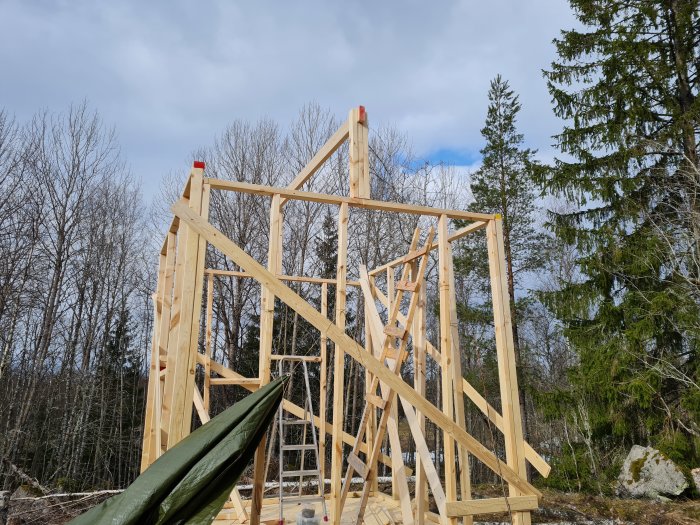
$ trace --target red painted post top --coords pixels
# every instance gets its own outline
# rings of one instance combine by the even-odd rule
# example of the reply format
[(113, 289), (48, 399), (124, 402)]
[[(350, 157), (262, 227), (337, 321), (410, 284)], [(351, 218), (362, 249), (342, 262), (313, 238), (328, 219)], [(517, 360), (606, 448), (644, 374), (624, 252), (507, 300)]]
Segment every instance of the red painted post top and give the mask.
[(364, 106), (360, 105), (359, 108), (359, 119), (358, 119), (360, 123), (364, 123), (366, 120), (366, 111)]
[(205, 169), (205, 162), (203, 161), (194, 161), (193, 166), (193, 168), (196, 168)]

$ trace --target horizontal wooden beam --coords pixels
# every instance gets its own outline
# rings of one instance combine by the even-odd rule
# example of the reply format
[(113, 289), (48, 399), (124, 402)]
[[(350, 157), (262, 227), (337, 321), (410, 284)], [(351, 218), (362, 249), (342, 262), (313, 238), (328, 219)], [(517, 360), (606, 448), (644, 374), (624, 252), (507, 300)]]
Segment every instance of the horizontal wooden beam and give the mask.
[(230, 385), (245, 386), (243, 385), (259, 386), (260, 382), (260, 378), (249, 378), (245, 377), (237, 378), (226, 377), (222, 378), (211, 378), (209, 383), (213, 386), (218, 385)]
[(538, 498), (533, 495), (522, 496), (491, 498), (460, 501), (450, 501), (446, 502), (446, 513), (448, 517), (457, 517), (473, 515), (534, 510), (538, 508)]
[[(300, 188), (346, 140), (349, 135), (349, 124), (346, 120), (318, 151), (302, 170), (297, 175), (291, 183), (286, 188), (296, 190)], [(284, 198), (280, 200), (280, 205), (284, 205), (288, 199)]]
[(337, 205), (345, 203), (350, 207), (425, 216), (437, 216), (446, 215), (450, 218), (474, 221), (486, 221), (494, 219), (496, 215), (469, 212), (459, 210), (443, 209), (405, 203), (399, 203), (332, 195), (274, 187), (205, 177), (204, 182), (210, 184), (212, 189), (233, 191), (271, 197), (277, 193), (284, 198)]
[[(404, 264), (418, 258), (424, 254), (426, 250), (431, 251), (437, 248), (437, 242), (427, 247), (410, 252), (391, 261), (373, 269), (367, 273), (372, 276), (385, 271), (389, 268)], [(488, 221), (477, 221), (452, 233), (448, 238), (448, 242), (452, 242), (458, 240), (473, 232), (486, 227)]]
[[(279, 279), (283, 281), (294, 282), (305, 282), (312, 283), (337, 285), (337, 279), (315, 277), (295, 276), (276, 274)], [(229, 276), (245, 278), (251, 278), (253, 277), (244, 271), (226, 270), (207, 268), (204, 273), (214, 275)], [(359, 282), (355, 281), (348, 281), (347, 284), (353, 286), (360, 287)]]
[(541, 498), (541, 492), (533, 486), (470, 434), (460, 427), (456, 422), (441, 411), (355, 341), (349, 337), (341, 327), (324, 317), (311, 305), (287, 286), (237, 245), (198, 214), (189, 209), (185, 202), (180, 201), (172, 206), (172, 211), (191, 228), (270, 290), (277, 297), (298, 313), (309, 323), (328, 337), (341, 349), (392, 389), (444, 431), (450, 433), (455, 440), (490, 469), (524, 494), (535, 495)]
[(282, 360), (287, 361), (297, 361), (316, 362), (320, 363), (322, 359), (320, 356), (298, 355), (284, 355), (272, 354), (270, 357), (271, 360), (282, 361)]

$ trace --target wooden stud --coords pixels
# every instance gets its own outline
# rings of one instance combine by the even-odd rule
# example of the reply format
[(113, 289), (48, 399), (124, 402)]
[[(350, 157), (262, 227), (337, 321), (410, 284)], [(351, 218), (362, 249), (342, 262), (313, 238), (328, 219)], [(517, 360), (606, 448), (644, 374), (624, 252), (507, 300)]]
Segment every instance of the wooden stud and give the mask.
[[(411, 327), (412, 333), (414, 368), (414, 387), (417, 392), (424, 397), (426, 396), (426, 351), (425, 347), (427, 327), (426, 318), (426, 287), (422, 287), (419, 292), (417, 308), (413, 323)], [(419, 453), (416, 458), (416, 479), (415, 483), (416, 521), (417, 525), (424, 525), (427, 508), (427, 488), (425, 467)], [(416, 412), (417, 424), (422, 436), (425, 432), (425, 419), (420, 412)], [(416, 263), (412, 260), (412, 275), (414, 279), (418, 269)]]
[[(349, 135), (349, 124), (347, 120), (339, 128), (318, 151), (313, 157), (288, 186), (289, 189), (299, 189), (323, 164), (345, 141)], [(289, 198), (282, 198), (280, 204), (284, 205)]]
[[(273, 291), (263, 283), (261, 295), (260, 340), (259, 363), (259, 384), (263, 386), (269, 382), (271, 361), (275, 296)], [(281, 267), (280, 262), (283, 234), (280, 195), (273, 195), (270, 211), (268, 259), (268, 270), (273, 273), (279, 272)], [(265, 468), (266, 435), (263, 436), (256, 450), (254, 461), (254, 474), (251, 507), (251, 525), (259, 525), (262, 503)]]
[[(448, 268), (451, 261), (447, 236), (447, 216), (443, 215), (439, 218), (438, 225), (439, 282), (440, 347), (442, 356), (441, 371), (442, 409), (447, 417), (454, 421), (454, 400), (452, 378), (453, 360), (450, 297), (450, 286)], [(455, 439), (443, 428), (445, 493), (447, 499), (453, 501), (457, 499), (457, 463), (455, 453)], [(456, 523), (456, 519), (452, 519), (451, 523)]]
[[(450, 376), (449, 380), (452, 385), (449, 395), (454, 397), (454, 417), (459, 425), (466, 430), (466, 421), (462, 383), (462, 369), (458, 325), (453, 257), (451, 245), (449, 241), (448, 220), (446, 216), (442, 216), (439, 220), (439, 239), (446, 239), (444, 248), (439, 242), (440, 257), (444, 257), (444, 261), (440, 258), (440, 271), (445, 273), (448, 284), (447, 291), (450, 338), (451, 366), (448, 372)], [(471, 486), (468, 453), (463, 447), (458, 447), (459, 457), (459, 469), (460, 491), (462, 502), (471, 499)], [(472, 525), (473, 521), (470, 515), (463, 518), (463, 525)]]
[(493, 219), (495, 215), (448, 209), (434, 208), (427, 206), (391, 202), (360, 198), (347, 197), (276, 187), (212, 178), (205, 179), (211, 184), (210, 188), (266, 196), (271, 196), (278, 194), (289, 199), (337, 205), (346, 204), (351, 207), (357, 208), (437, 217), (445, 215), (452, 219), (460, 219), (470, 221), (487, 221)]
[[(341, 472), (343, 457), (343, 445), (340, 437), (343, 431), (344, 371), (344, 354), (342, 346), (336, 344), (334, 351), (333, 405), (333, 421), (331, 474), (331, 523), (340, 523), (341, 515), (340, 497), (341, 493)], [(339, 209), (338, 228), (338, 244), (336, 278), (337, 278), (335, 304), (335, 323), (343, 332), (345, 328), (346, 311), (347, 250), (348, 242), (348, 231), (349, 209), (347, 204), (342, 204)]]
[[(199, 339), (200, 324), (204, 281), (204, 271), (207, 244), (205, 240), (198, 235), (194, 238), (188, 237), (188, 242), (196, 240), (196, 264), (194, 272), (194, 293), (192, 300), (190, 335), (187, 357), (187, 373), (185, 383), (183, 416), (181, 434), (184, 439), (191, 431), (191, 427), (193, 403), (192, 393), (195, 386), (195, 377)], [(203, 183), (199, 195), (199, 206), (194, 205), (193, 209), (198, 209), (201, 216), (207, 221), (209, 214), (210, 185)], [(195, 168), (200, 176), (204, 168)], [(193, 178), (191, 192), (195, 190), (195, 182)]]
[(537, 497), (529, 495), (503, 498), (490, 498), (465, 501), (459, 501), (447, 502), (446, 506), (447, 514), (452, 517), (505, 512), (511, 512), (533, 510), (537, 509), (538, 505)]
[[(510, 300), (506, 283), (505, 254), (503, 245), (502, 222), (500, 218), (490, 221), (487, 227), (487, 241), (493, 305), (496, 345), (504, 429), (505, 447), (507, 464), (523, 479), (527, 479), (526, 470), (522, 423), (521, 419), (512, 328), (510, 316)], [(530, 525), (531, 517), (529, 512), (514, 512), (513, 525)], [(509, 487), (510, 496), (521, 496), (528, 494), (510, 482)]]
[[(213, 295), (214, 276), (210, 273), (207, 277), (207, 295), (206, 310), (205, 333), (205, 355), (210, 358), (212, 354), (212, 339)], [(204, 391), (203, 406), (208, 415), (210, 412), (210, 397), (211, 373), (210, 360), (207, 360), (204, 369)]]
[[(327, 366), (328, 340), (325, 334), (321, 333), (320, 340), (320, 354), (321, 362), (320, 366), (319, 413), (319, 418), (314, 418), (314, 422), (319, 421), (326, 421), (327, 417), (327, 408), (326, 404), (327, 394)], [(327, 433), (320, 427), (318, 446), (319, 446), (319, 469), (322, 474), (322, 478), (325, 480), (326, 451)], [(321, 308), (320, 313), (324, 318), (328, 318), (328, 283), (321, 283)], [(325, 486), (319, 486), (319, 495), (323, 495), (325, 491)]]
[(348, 119), (349, 127), (350, 197), (357, 198), (370, 199), (369, 165), (368, 144), (368, 133), (366, 113), (363, 106), (350, 110)]

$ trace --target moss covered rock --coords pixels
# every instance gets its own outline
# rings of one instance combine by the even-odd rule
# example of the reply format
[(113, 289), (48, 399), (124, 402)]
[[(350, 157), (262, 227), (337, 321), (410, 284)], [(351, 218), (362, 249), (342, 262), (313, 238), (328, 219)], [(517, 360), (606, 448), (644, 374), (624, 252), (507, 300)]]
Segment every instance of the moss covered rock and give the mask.
[(689, 484), (680, 468), (671, 460), (654, 448), (634, 445), (626, 458), (618, 478), (617, 493), (622, 496), (645, 498), (659, 498), (679, 495), (688, 488)]

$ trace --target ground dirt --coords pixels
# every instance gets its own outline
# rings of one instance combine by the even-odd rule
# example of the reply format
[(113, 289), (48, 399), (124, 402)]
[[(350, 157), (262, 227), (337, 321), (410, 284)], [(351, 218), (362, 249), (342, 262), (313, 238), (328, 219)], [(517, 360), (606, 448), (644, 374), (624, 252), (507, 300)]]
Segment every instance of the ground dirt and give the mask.
[[(544, 489), (544, 495), (540, 509), (534, 512), (532, 522), (536, 524), (587, 525), (620, 525), (624, 524), (645, 525), (683, 525), (700, 524), (700, 500), (679, 499), (671, 502), (664, 502), (636, 499), (627, 499), (603, 497), (583, 494), (570, 494)], [(91, 498), (61, 498), (61, 502), (45, 499), (29, 502), (26, 498), (20, 501), (10, 502), (8, 523), (16, 525), (52, 523), (57, 524), (65, 523), (78, 513), (103, 500), (105, 496)], [(510, 515), (481, 515), (476, 523), (487, 525), (498, 525), (511, 523)], [(497, 486), (473, 486), (474, 497), (496, 497), (502, 495), (502, 489)], [(383, 486), (381, 490), (390, 493), (390, 487)]]

